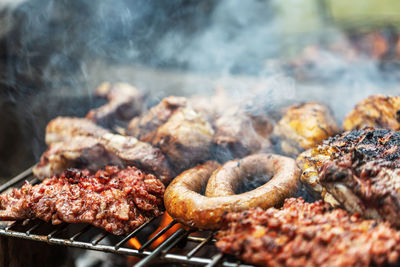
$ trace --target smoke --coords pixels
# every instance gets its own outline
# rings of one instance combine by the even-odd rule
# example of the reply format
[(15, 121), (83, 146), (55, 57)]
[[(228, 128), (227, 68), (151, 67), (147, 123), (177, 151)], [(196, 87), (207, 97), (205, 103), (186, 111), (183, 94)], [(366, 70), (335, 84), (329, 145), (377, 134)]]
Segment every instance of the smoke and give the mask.
[(192, 0), (148, 1), (31, 0), (2, 2), (0, 41), (0, 84), (2, 103), (15, 105), (14, 116), (25, 139), (21, 144), (38, 156), (44, 150), (43, 136), (46, 123), (52, 118), (59, 115), (83, 116), (88, 110), (99, 104), (91, 97), (94, 88), (103, 81), (128, 82), (150, 93), (150, 103), (154, 104), (166, 95), (211, 95), (215, 86), (223, 86), (232, 98), (244, 100), (242, 106), (253, 114), (278, 109), (286, 105), (303, 101), (316, 100), (328, 104), (333, 110), (340, 122), (357, 102), (369, 95), (378, 93), (397, 94), (396, 64), (383, 65), (379, 58), (364, 56), (344, 31), (318, 15), (320, 11), (313, 1), (266, 1), (250, 0), (196, 1)]

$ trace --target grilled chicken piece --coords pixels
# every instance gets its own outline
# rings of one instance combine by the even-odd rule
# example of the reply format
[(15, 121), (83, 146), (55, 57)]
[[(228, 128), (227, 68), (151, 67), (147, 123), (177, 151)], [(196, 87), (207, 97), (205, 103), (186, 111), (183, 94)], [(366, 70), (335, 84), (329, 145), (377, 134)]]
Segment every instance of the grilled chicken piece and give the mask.
[(303, 172), (301, 179), (308, 187), (321, 196), (327, 202), (334, 206), (342, 205), (351, 212), (359, 212), (367, 218), (382, 219), (388, 220), (399, 226), (400, 212), (400, 173), (397, 169), (400, 162), (400, 133), (384, 129), (364, 128), (366, 129), (346, 132), (324, 141), (321, 145), (304, 152), (298, 157), (297, 162)]
[(343, 125), (343, 129), (347, 131), (358, 129), (361, 129), (367, 126), (377, 128), (383, 128), (393, 130), (400, 130), (400, 96), (395, 96), (373, 95), (362, 101), (358, 103), (354, 109), (348, 114), (344, 120)]
[(117, 124), (121, 124), (124, 125), (132, 119), (132, 118), (141, 114), (144, 108), (144, 94), (134, 87), (125, 83), (117, 83), (113, 85), (107, 82), (101, 84), (96, 90), (95, 94), (99, 97), (107, 99), (107, 103), (99, 108), (93, 109), (87, 114), (86, 118), (105, 127), (111, 128)]
[(90, 120), (84, 118), (62, 117), (57, 117), (49, 122), (46, 128), (46, 137), (45, 135), (46, 144), (50, 145), (50, 144), (58, 142), (66, 141), (76, 136), (83, 136), (100, 137), (110, 132), (102, 127), (98, 126)]
[(154, 107), (146, 114), (139, 118), (135, 118), (129, 125), (127, 133), (132, 135), (144, 142), (148, 142), (155, 146), (160, 148), (163, 153), (168, 156), (169, 160), (173, 163), (177, 171), (181, 171), (194, 165), (208, 157), (214, 133), (213, 128), (204, 115), (196, 111), (188, 104), (185, 98), (172, 96), (164, 99), (158, 105)]
[(94, 171), (108, 165), (116, 165), (121, 167), (130, 166), (135, 166), (156, 175), (163, 183), (167, 184), (173, 176), (169, 163), (161, 151), (147, 143), (138, 141), (136, 138), (107, 133), (101, 137), (85, 136), (77, 136), (68, 140), (51, 144), (46, 151), (41, 157), (39, 164), (33, 169), (34, 175), (41, 179), (62, 173), (66, 168), (87, 168)]
[(264, 152), (271, 150), (271, 143), (269, 137), (270, 133), (272, 130), (272, 125), (268, 119), (264, 116), (252, 117), (242, 110), (240, 109), (231, 109), (227, 111), (219, 118), (215, 122), (216, 133), (214, 139), (214, 153), (217, 159), (224, 161), (236, 158), (240, 158), (253, 153)]
[(295, 105), (288, 107), (284, 115), (274, 128), (274, 135), (278, 141), (279, 149), (283, 152), (288, 155), (296, 156), (303, 151), (313, 147), (318, 144), (323, 140), (338, 133), (339, 129), (333, 116), (328, 107), (322, 104), (314, 102), (309, 102), (303, 104)]

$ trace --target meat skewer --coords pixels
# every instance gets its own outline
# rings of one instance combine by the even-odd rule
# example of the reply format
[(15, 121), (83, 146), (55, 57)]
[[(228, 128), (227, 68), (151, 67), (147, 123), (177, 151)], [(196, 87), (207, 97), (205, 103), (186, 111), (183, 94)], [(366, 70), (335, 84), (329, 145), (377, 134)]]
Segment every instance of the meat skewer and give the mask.
[(153, 175), (147, 174), (134, 167), (121, 170), (116, 167), (109, 166), (93, 174), (86, 170), (69, 169), (58, 177), (47, 178), (38, 185), (24, 184), (21, 189), (15, 189), (10, 193), (0, 195), (0, 220), (20, 220), (38, 218), (47, 222), (51, 221), (55, 225), (63, 222), (72, 223), (88, 223), (117, 235), (127, 234), (153, 217), (163, 214), (163, 205), (162, 200), (165, 188), (163, 184)]

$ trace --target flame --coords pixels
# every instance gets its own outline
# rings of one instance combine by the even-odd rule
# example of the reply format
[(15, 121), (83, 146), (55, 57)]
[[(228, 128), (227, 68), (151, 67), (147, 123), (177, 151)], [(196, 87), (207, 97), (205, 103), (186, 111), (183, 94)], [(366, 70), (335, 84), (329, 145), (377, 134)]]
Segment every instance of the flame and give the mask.
[[(184, 226), (182, 224), (178, 223), (173, 226), (165, 233), (155, 240), (150, 246), (151, 249), (154, 249), (180, 228), (184, 228)], [(162, 218), (159, 226), (149, 237), (148, 239), (151, 239), (153, 237), (163, 229), (169, 224), (173, 221), (173, 220), (167, 212), (166, 211)]]
[(139, 249), (141, 247), (141, 243), (135, 238), (131, 238), (128, 242), (128, 244), (131, 248), (132, 247), (136, 249)]

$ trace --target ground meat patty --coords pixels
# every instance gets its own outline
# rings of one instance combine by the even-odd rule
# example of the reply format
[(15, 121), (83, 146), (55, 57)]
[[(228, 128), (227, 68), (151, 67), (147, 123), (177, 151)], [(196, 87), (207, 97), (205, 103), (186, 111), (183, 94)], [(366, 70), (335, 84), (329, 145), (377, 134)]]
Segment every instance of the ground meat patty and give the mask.
[(352, 216), (342, 209), (330, 209), (328, 205), (320, 201), (313, 203), (305, 203), (303, 199), (292, 199), (287, 199), (282, 209), (271, 208), (265, 211), (260, 209), (253, 209), (239, 213), (229, 213), (223, 216), (223, 228), (217, 235), (216, 246), (225, 253), (232, 254), (250, 263), (265, 266), (379, 266), (397, 264), (400, 256), (400, 232), (392, 228), (386, 223), (379, 223), (373, 220), (364, 220), (356, 215)]
[(121, 170), (116, 167), (107, 166), (104, 170), (97, 171), (94, 175), (87, 170), (69, 169), (57, 177), (48, 178), (38, 185), (24, 184), (21, 189), (15, 189), (10, 193), (0, 195), (0, 220), (19, 220), (37, 218), (57, 224), (62, 222), (73, 223), (89, 223), (117, 235), (127, 234), (151, 218), (162, 214), (163, 204), (164, 184), (153, 175), (147, 174), (134, 167)]

